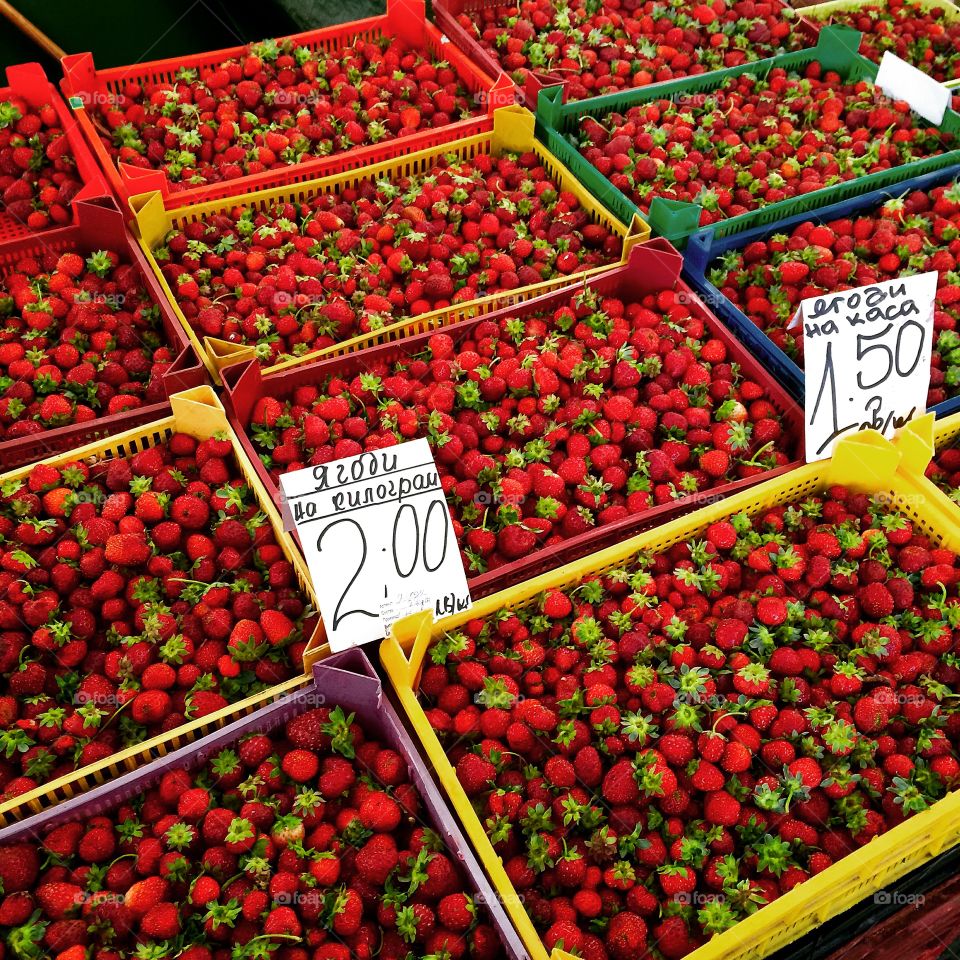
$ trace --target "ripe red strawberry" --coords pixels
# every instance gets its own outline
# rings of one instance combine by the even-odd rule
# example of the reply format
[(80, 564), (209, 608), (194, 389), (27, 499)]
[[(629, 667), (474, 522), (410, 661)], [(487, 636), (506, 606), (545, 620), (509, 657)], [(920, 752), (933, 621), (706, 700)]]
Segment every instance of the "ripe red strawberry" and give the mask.
[(298, 783), (307, 783), (317, 776), (319, 768), (319, 763), (314, 753), (304, 750), (292, 750), (284, 757), (282, 765), (283, 772), (290, 778)]
[(77, 162), (71, 150), (58, 111), (49, 103), (36, 105), (15, 94), (0, 105), (3, 112), (0, 128), (0, 209), (33, 232), (68, 224), (70, 220), (69, 204), (83, 185), (77, 171)]
[[(256, 233), (247, 229), (247, 215), (235, 210), (236, 217), (175, 232), (155, 254), (170, 288), (196, 332), (254, 346), (258, 361), (272, 366), (285, 355), (301, 356), (438, 308), (614, 262), (621, 256), (622, 239), (602, 224), (589, 222), (575, 193), (560, 191), (534, 152), (458, 159), (449, 154), (437, 158), (430, 168), (405, 177), (371, 179), (363, 190), (318, 196), (309, 201), (309, 219), (301, 235), (282, 203), (269, 210)], [(413, 392), (408, 375), (396, 377), (385, 370), (375, 386), (381, 400), (408, 403)], [(508, 243), (499, 247), (498, 236), (507, 229), (556, 254), (537, 256), (533, 267)], [(347, 399), (338, 392), (313, 411), (326, 423), (344, 422)], [(215, 267), (201, 266), (192, 245), (196, 242), (229, 251)], [(512, 226), (507, 228), (499, 216), (487, 209), (489, 196), (500, 211), (510, 209)], [(324, 231), (337, 233), (337, 242), (322, 249), (314, 243)], [(555, 374), (546, 368), (537, 375), (545, 394)], [(277, 444), (280, 463), (290, 459), (287, 444)], [(270, 405), (259, 405), (257, 413), (276, 420)], [(323, 435), (314, 424), (310, 444)], [(354, 296), (359, 283), (365, 294), (361, 301)], [(274, 272), (263, 270), (269, 254)], [(369, 255), (360, 262), (356, 257), (360, 249)], [(587, 224), (594, 242), (587, 243)]]
[[(840, 82), (817, 66), (815, 74), (789, 72), (759, 81), (745, 74), (727, 79), (715, 93), (701, 102), (663, 100), (652, 105), (645, 102), (626, 110), (612, 109), (581, 120), (580, 152), (617, 189), (628, 195), (645, 213), (656, 196), (700, 205), (702, 226), (829, 185), (833, 180), (849, 180), (858, 176), (861, 168), (869, 171), (910, 161), (914, 150), (902, 146), (911, 142), (932, 153), (942, 152), (947, 141), (918, 124), (874, 89), (872, 95), (880, 98), (873, 110), (864, 109), (859, 85)], [(817, 171), (805, 169), (802, 141), (778, 138), (773, 153), (763, 133), (770, 122), (788, 122), (795, 130), (846, 137), (865, 129), (876, 135), (877, 157), (861, 159), (849, 168), (832, 144), (824, 145)], [(769, 281), (795, 291), (806, 283), (814, 266), (834, 258), (801, 256), (798, 248), (777, 258), (776, 269), (769, 272)], [(735, 154), (720, 154), (713, 145), (732, 134), (744, 148)], [(797, 104), (810, 102), (818, 105), (815, 125)], [(697, 131), (707, 128), (712, 131), (693, 151), (688, 148)], [(783, 297), (782, 310), (792, 315), (789, 298)], [(732, 110), (735, 130), (725, 126)], [(818, 269), (813, 276), (823, 279)]]
[[(853, 286), (870, 284), (899, 276), (905, 263), (912, 270), (937, 272), (939, 278), (937, 295), (938, 323), (934, 338), (927, 406), (934, 406), (957, 394), (960, 383), (960, 345), (956, 328), (960, 315), (960, 298), (956, 293), (956, 264), (955, 233), (960, 219), (959, 192), (956, 183), (948, 183), (923, 191), (916, 191), (861, 212), (856, 221), (847, 218), (827, 223), (808, 221), (795, 227), (786, 235), (770, 236), (724, 258), (724, 262), (710, 271), (710, 280), (799, 365), (803, 366), (803, 339), (798, 328), (787, 328), (799, 299), (824, 295)], [(821, 264), (809, 277), (771, 296), (771, 288), (778, 279), (774, 272), (786, 255)], [(874, 123), (889, 122), (892, 129), (900, 124), (902, 115), (886, 107), (868, 110), (860, 103), (848, 115), (866, 130)], [(911, 534), (908, 522), (886, 533), (897, 546), (906, 544)], [(920, 58), (927, 69), (939, 54), (933, 44), (927, 57)], [(871, 45), (878, 37), (866, 38), (863, 49), (879, 54), (880, 48)], [(896, 163), (897, 148), (884, 146), (879, 149)], [(898, 129), (893, 136), (905, 143), (913, 134)], [(897, 3), (893, 10), (900, 13), (911, 8)], [(890, 37), (886, 41), (906, 42), (908, 37)], [(865, 17), (860, 20), (870, 29), (874, 20)], [(938, 30), (938, 43), (946, 36)]]
[(157, 904), (149, 909), (140, 922), (140, 929), (142, 934), (147, 937), (158, 940), (171, 940), (180, 933), (180, 920), (177, 906), (173, 903), (166, 902)]
[(47, 916), (54, 920), (60, 920), (71, 914), (76, 913), (82, 904), (84, 891), (79, 885), (71, 883), (55, 881), (41, 884), (36, 891), (37, 900)]
[[(10, 710), (0, 712), (3, 729), (19, 743), (5, 788), (11, 796), (35, 788), (78, 767), (102, 761), (117, 751), (216, 711), (293, 675), (302, 658), (307, 608), (270, 528), (260, 524), (256, 506), (241, 478), (229, 443), (176, 435), (129, 457), (39, 466), (31, 470), (24, 483), (11, 483), (0, 500), (0, 524), (7, 523), (0, 564), (8, 572), (44, 571), (46, 578), (41, 591), (5, 593), (5, 609), (29, 630), (5, 671)], [(167, 538), (145, 528), (143, 502), (154, 494), (143, 488), (154, 483), (201, 492), (200, 474), (213, 463), (232, 487), (231, 508), (246, 516), (257, 534), (257, 551), (217, 571), (212, 538), (222, 521), (199, 496), (186, 497), (202, 507), (189, 518), (204, 521), (186, 536)], [(265, 621), (275, 645), (248, 671), (232, 658), (225, 643), (233, 628), (233, 609)], [(115, 838), (91, 829), (79, 843), (83, 861), (97, 864), (113, 856)], [(182, 573), (182, 562), (193, 563), (194, 580)], [(44, 694), (36, 707), (25, 700)]]
[(857, 595), (862, 612), (869, 618), (878, 620), (890, 616), (894, 608), (893, 596), (883, 583), (873, 582), (861, 588)]
[[(752, 384), (725, 361), (712, 365), (701, 359), (696, 368), (718, 395), (693, 406), (681, 387), (689, 376), (691, 343), (710, 344), (707, 327), (679, 291), (662, 290), (648, 304), (576, 294), (517, 322), (514, 318), (480, 322), (442, 345), (443, 360), (410, 360), (429, 348), (430, 334), (409, 345), (409, 356), (324, 375), (314, 388), (256, 404), (249, 430), (261, 453), (270, 460), (272, 480), (319, 455), (327, 462), (356, 451), (326, 436), (313, 443), (307, 440), (308, 427), (315, 422), (350, 425), (356, 436), (374, 445), (423, 435), (432, 443), (465, 567), (470, 575), (488, 572), (544, 548), (645, 511), (659, 503), (736, 480), (742, 475), (737, 456), (772, 466), (787, 462), (789, 442), (778, 436), (766, 450), (753, 437), (754, 424), (746, 404), (769, 417), (769, 405), (750, 398)], [(574, 334), (582, 334), (595, 346), (625, 342), (617, 353), (635, 376), (624, 388), (607, 385), (602, 403), (585, 393), (580, 370), (585, 350)], [(647, 352), (661, 340), (646, 343), (655, 322), (670, 319), (661, 336), (673, 374)], [(557, 620), (568, 615), (571, 601), (554, 591), (543, 598), (544, 615)], [(553, 430), (533, 404), (533, 386), (550, 390)], [(605, 320), (603, 331), (570, 329), (569, 314)], [(551, 336), (560, 359), (555, 370), (542, 361), (542, 337)], [(722, 419), (728, 448), (718, 458), (719, 442), (707, 429), (714, 418)], [(516, 461), (517, 427), (535, 460), (523, 466)], [(656, 392), (650, 406), (639, 410), (635, 402), (636, 385)], [(380, 412), (370, 398), (387, 394), (397, 398)], [(586, 420), (606, 442), (593, 444), (582, 429)], [(497, 373), (477, 378), (474, 372), (484, 360)], [(722, 534), (730, 550), (737, 534), (730, 524)], [(670, 438), (689, 429), (696, 446)], [(171, 518), (181, 520), (179, 497), (172, 503)], [(440, 392), (449, 399), (441, 412), (435, 400)]]
[(357, 853), (357, 868), (363, 878), (372, 883), (383, 884), (398, 864), (399, 856), (396, 844), (390, 836), (383, 834), (373, 836)]
[(617, 960), (628, 960), (639, 955), (645, 949), (647, 942), (647, 926), (642, 917), (628, 911), (624, 911), (615, 915), (612, 919), (606, 933), (605, 942), (611, 956)]
[(31, 889), (39, 873), (40, 863), (36, 848), (33, 844), (15, 844), (0, 848), (0, 880), (4, 894), (10, 894)]
[[(715, 932), (712, 911), (684, 910), (701, 884), (718, 892), (735, 880), (768, 902), (945, 795), (960, 773), (953, 693), (960, 676), (946, 660), (949, 632), (938, 619), (957, 603), (957, 556), (913, 532), (896, 544), (885, 533), (910, 528), (886, 501), (833, 487), (802, 502), (735, 516), (653, 555), (639, 554), (551, 591), (464, 622), (455, 655), (449, 637), (434, 645), (419, 688), (431, 723), (446, 748), (517, 892), (522, 892), (544, 943), (568, 940), (593, 950), (594, 921), (608, 903), (614, 916), (664, 917), (651, 931), (661, 954), (680, 956)], [(580, 820), (599, 803), (632, 832)], [(920, 744), (912, 729), (932, 716), (934, 705), (946, 722)], [(571, 604), (569, 626), (543, 615), (560, 594)], [(892, 604), (896, 580), (914, 590), (912, 610)], [(827, 564), (827, 576), (816, 589), (806, 583), (816, 558)], [(538, 890), (580, 890), (558, 908)], [(794, 593), (786, 576), (798, 559), (806, 563)], [(939, 776), (921, 784), (914, 775), (920, 760)], [(876, 748), (867, 760), (860, 760), (865, 736)], [(702, 846), (704, 822), (711, 826), (709, 852)], [(656, 887), (638, 882), (655, 869)], [(596, 659), (590, 651), (608, 648), (616, 653)], [(656, 809), (652, 822), (637, 811)], [(571, 457), (587, 450), (573, 443)]]
[(457, 18), (458, 25), (507, 73), (512, 75), (522, 84), (532, 75), (551, 74), (565, 81), (564, 100), (570, 101), (685, 76), (691, 73), (740, 65), (802, 44), (779, 5), (748, 6), (739, 1), (722, 7), (698, 3), (684, 15), (682, 25), (675, 16), (662, 16), (653, 3), (644, 3), (610, 16), (581, 2), (559, 11), (545, 0), (539, 0), (528, 7), (491, 9), (482, 19), (463, 11)]
[(869, 734), (879, 733), (886, 727), (890, 717), (890, 713), (884, 705), (876, 699), (869, 697), (864, 697), (855, 702), (853, 712), (853, 720), (859, 730), (864, 733)]
[(548, 593), (543, 602), (543, 608), (544, 614), (552, 619), (558, 620), (568, 616), (572, 609), (572, 605), (568, 597), (560, 591), (553, 591)]

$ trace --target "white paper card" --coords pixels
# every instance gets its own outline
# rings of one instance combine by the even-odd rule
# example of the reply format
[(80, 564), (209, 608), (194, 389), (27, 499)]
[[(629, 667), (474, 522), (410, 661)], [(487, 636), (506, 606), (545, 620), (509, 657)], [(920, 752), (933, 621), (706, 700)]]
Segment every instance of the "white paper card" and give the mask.
[(946, 87), (904, 60), (887, 51), (883, 54), (875, 82), (876, 86), (893, 99), (905, 101), (915, 112), (934, 125), (942, 124), (945, 111), (950, 104), (950, 92)]
[(383, 638), (397, 619), (429, 609), (436, 619), (471, 608), (471, 599), (461, 558), (433, 455), (426, 439), (419, 439), (285, 474), (280, 478), (285, 524), (299, 534), (332, 650), (338, 651)]
[(930, 271), (802, 301), (801, 306), (804, 342), (805, 392), (805, 442), (807, 462), (830, 457), (837, 439), (863, 429), (875, 429), (889, 438), (909, 420), (925, 411), (930, 378), (934, 304), (939, 274)]

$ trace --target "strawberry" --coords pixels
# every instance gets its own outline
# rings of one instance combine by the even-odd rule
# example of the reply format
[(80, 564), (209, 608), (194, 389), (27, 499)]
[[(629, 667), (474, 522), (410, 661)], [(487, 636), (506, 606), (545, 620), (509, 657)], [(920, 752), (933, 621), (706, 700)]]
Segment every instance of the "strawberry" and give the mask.
[(795, 32), (782, 4), (749, 5), (741, 1), (720, 5), (704, 3), (685, 8), (676, 3), (662, 9), (650, 0), (625, 9), (601, 10), (582, 0), (575, 0), (561, 11), (545, 0), (537, 0), (528, 6), (491, 8), (482, 18), (465, 11), (456, 16), (459, 27), (521, 85), (545, 73), (563, 78), (565, 102), (754, 61), (806, 43)]
[(161, 378), (174, 357), (140, 273), (114, 251), (94, 251), (86, 260), (73, 250), (57, 255), (51, 251), (14, 261), (0, 284), (0, 300), (8, 303), (6, 332), (0, 347), (0, 373), (6, 384), (0, 397), (0, 440), (15, 438), (140, 407), (164, 398)]
[[(467, 640), (454, 646), (446, 635), (433, 644), (419, 694), (458, 776), (545, 944), (579, 943), (585, 951), (645, 950), (645, 926), (616, 918), (640, 917), (663, 956), (678, 956), (739, 920), (727, 902), (685, 911), (699, 887), (720, 892), (740, 883), (763, 903), (800, 884), (869, 839), (941, 799), (960, 774), (954, 688), (960, 676), (945, 660), (950, 632), (939, 618), (956, 618), (959, 557), (922, 536), (887, 502), (836, 486), (798, 502), (725, 518), (653, 555), (640, 554), (504, 609), (494, 605), (459, 627)], [(794, 567), (803, 585), (819, 559), (828, 565), (820, 587), (786, 591)], [(912, 607), (896, 607), (890, 584), (902, 581), (913, 590)], [(617, 830), (583, 813), (600, 805), (621, 824)], [(598, 946), (594, 921), (606, 908), (612, 917)], [(932, 736), (920, 736), (936, 705), (941, 724)], [(913, 775), (920, 761), (939, 772), (921, 782)], [(574, 442), (570, 457), (591, 452)]]
[[(844, 83), (817, 65), (804, 73), (780, 70), (758, 82), (750, 73), (727, 78), (709, 97), (653, 100), (622, 111), (618, 108), (582, 118), (578, 139), (582, 156), (646, 214), (654, 197), (698, 204), (702, 226), (868, 173), (909, 162), (918, 150), (930, 155), (949, 149), (950, 137), (917, 122), (869, 84)], [(802, 253), (790, 251), (778, 257), (769, 278), (786, 289), (800, 290), (811, 275), (811, 269), (833, 256), (820, 257), (815, 243)], [(860, 155), (848, 166), (829, 137), (856, 137), (865, 129), (875, 138), (877, 156)], [(806, 137), (821, 137), (817, 169), (810, 168), (805, 147)], [(805, 138), (766, 133), (777, 125), (787, 124)], [(743, 148), (734, 154), (722, 148), (730, 136)], [(792, 314), (789, 300), (783, 297), (778, 308)], [(898, 258), (884, 269), (895, 272), (901, 262)], [(828, 275), (817, 269), (812, 276), (824, 281)]]
[[(263, 214), (264, 222), (254, 231), (247, 228), (252, 211), (235, 210), (233, 218), (194, 224), (173, 235), (154, 254), (173, 295), (196, 332), (251, 345), (259, 362), (271, 366), (285, 356), (301, 357), (397, 321), (450, 305), (618, 261), (622, 252), (622, 239), (602, 224), (590, 223), (592, 243), (586, 243), (585, 227), (590, 221), (575, 194), (559, 190), (535, 153), (503, 153), (464, 159), (445, 154), (424, 170), (403, 177), (371, 179), (363, 190), (315, 196), (304, 209), (303, 232), (291, 219), (291, 208), (279, 203)], [(502, 250), (497, 241), (505, 226), (497, 214), (485, 209), (491, 196), (498, 211), (511, 212), (512, 231), (543, 248), (539, 257), (520, 256), (508, 243)], [(414, 390), (408, 375), (383, 375), (376, 388), (382, 399), (408, 403)], [(328, 423), (345, 419), (346, 397), (330, 396), (314, 412)], [(195, 253), (195, 243), (227, 252), (212, 265), (202, 265)], [(337, 232), (337, 243), (322, 250), (315, 244), (321, 231)], [(546, 394), (554, 372), (544, 369), (537, 377)], [(256, 414), (277, 422), (272, 405), (261, 404)], [(311, 444), (324, 435), (314, 423)], [(365, 292), (361, 302), (355, 295), (358, 285)], [(284, 444), (278, 444), (281, 458), (287, 457)], [(275, 270), (265, 271), (268, 255)]]
[(40, 865), (36, 849), (32, 844), (15, 844), (0, 848), (0, 880), (4, 894), (9, 894), (29, 890), (34, 883), (39, 873)]
[[(256, 403), (248, 430), (256, 447), (269, 460), (272, 480), (317, 456), (334, 459), (351, 452), (324, 438), (317, 449), (307, 439), (307, 428), (314, 422), (350, 424), (355, 437), (372, 446), (421, 435), (432, 443), (465, 567), (471, 576), (492, 570), (544, 548), (692, 493), (734, 481), (752, 469), (739, 459), (772, 466), (787, 463), (792, 443), (781, 436), (757, 442), (747, 403), (764, 417), (780, 415), (758, 400), (749, 400), (756, 386), (721, 359), (715, 367), (702, 360), (696, 367), (719, 390), (717, 398), (692, 406), (680, 386), (690, 373), (692, 345), (711, 343), (706, 325), (677, 291), (663, 290), (641, 303), (596, 296), (589, 290), (557, 298), (554, 305), (524, 317), (478, 322), (440, 344), (443, 360), (410, 360), (428, 348), (435, 335), (423, 334), (404, 357), (318, 376), (316, 388)], [(619, 347), (620, 363), (629, 364), (637, 379), (621, 390), (607, 384), (602, 404), (591, 396), (579, 373), (585, 350), (568, 329), (570, 315), (605, 323), (604, 331), (583, 333), (597, 346), (634, 339), (636, 344)], [(552, 430), (543, 417), (538, 437), (522, 421), (540, 416), (532, 405), (534, 384), (550, 389)], [(567, 617), (572, 605), (560, 591), (551, 591), (542, 600), (544, 616), (557, 620)], [(633, 399), (638, 384), (645, 390), (671, 390), (672, 402), (639, 409)], [(645, 356), (650, 329), (669, 316), (654, 340), (671, 360), (672, 380), (658, 357)], [(560, 358), (556, 371), (541, 361), (543, 336), (551, 337)], [(713, 418), (723, 418), (729, 449), (719, 450), (716, 437), (705, 435)], [(521, 424), (532, 460), (516, 461), (516, 425)], [(693, 449), (668, 438), (690, 429), (704, 432)], [(184, 523), (180, 496), (171, 503), (171, 518)], [(610, 442), (593, 444), (584, 432), (588, 425)], [(386, 394), (396, 398), (380, 411), (370, 400)], [(441, 412), (435, 405), (440, 390), (450, 399)], [(478, 378), (474, 372), (482, 367), (498, 373)], [(683, 457), (683, 475), (673, 463)]]
[[(337, 61), (294, 38), (251, 44), (235, 57), (199, 70), (183, 70), (169, 80), (146, 85), (136, 81), (123, 83), (115, 96), (93, 105), (106, 129), (125, 131), (104, 141), (114, 160), (163, 172), (172, 192), (301, 163), (360, 147), (371, 147), (420, 130), (441, 127), (483, 111), (448, 64), (423, 47), (385, 36), (355, 38), (338, 49)], [(256, 120), (250, 130), (223, 121), (223, 117), (243, 115)], [(216, 150), (197, 132), (208, 127), (214, 131)], [(162, 145), (177, 147), (177, 163), (173, 163)], [(174, 138), (170, 125), (185, 132)], [(203, 110), (190, 109), (201, 102)]]
[(565, 618), (569, 614), (572, 609), (572, 605), (566, 595), (559, 591), (551, 591), (545, 597), (543, 603), (543, 608), (544, 614), (552, 619), (557, 620)]
[[(796, 226), (787, 234), (772, 235), (749, 245), (748, 251), (731, 251), (709, 270), (709, 280), (799, 365), (803, 366), (803, 339), (798, 328), (787, 328), (799, 300), (898, 277), (906, 265), (914, 271), (934, 271), (938, 274), (937, 309), (927, 406), (934, 406), (957, 394), (960, 389), (960, 342), (956, 329), (960, 314), (960, 298), (956, 295), (957, 263), (955, 240), (960, 220), (960, 190), (956, 183), (946, 183), (860, 211), (856, 221), (849, 218), (824, 223), (813, 219)], [(773, 270), (782, 270), (786, 263), (830, 263), (832, 269), (817, 268), (804, 280), (777, 286)], [(867, 111), (861, 103), (851, 115), (866, 127), (870, 122), (891, 121), (897, 126), (899, 114), (888, 111)], [(914, 10), (898, 2), (893, 7), (895, 18)], [(879, 52), (872, 44), (878, 37), (864, 36), (864, 49)], [(889, 531), (892, 536), (910, 537), (908, 530)], [(922, 58), (927, 69), (932, 61)], [(909, 134), (898, 132), (906, 141)]]
[(0, 101), (0, 209), (33, 232), (67, 224), (70, 219), (69, 204), (83, 185), (58, 111), (50, 104), (31, 104), (18, 95), (11, 95), (8, 100)]
[(960, 30), (955, 23), (944, 18), (938, 8), (922, 9), (899, 0), (884, 5), (868, 4), (834, 18), (833, 22), (846, 23), (863, 34), (860, 49), (861, 54), (876, 62), (881, 60), (884, 52), (889, 51), (941, 82), (960, 78), (960, 58), (957, 53)]
[(175, 904), (167, 902), (157, 904), (149, 909), (140, 921), (140, 929), (143, 936), (161, 941), (172, 939), (180, 933), (180, 919), (178, 910)]
[(861, 588), (858, 592), (857, 596), (862, 613), (871, 619), (879, 620), (892, 614), (894, 607), (893, 596), (883, 583), (873, 582)]
[[(269, 527), (262, 525), (256, 504), (240, 477), (229, 441), (176, 436), (124, 458), (39, 465), (30, 471), (23, 485), (13, 483), (0, 499), (0, 523), (8, 523), (0, 568), (45, 571), (47, 585), (39, 592), (8, 594), (5, 602), (29, 631), (3, 677), (10, 695), (22, 698), (48, 694), (38, 707), (12, 700), (8, 711), (0, 713), (3, 735), (16, 740), (18, 760), (7, 781), (10, 795), (41, 785), (77, 767), (104, 760), (117, 751), (216, 711), (294, 675), (311, 628), (305, 603)], [(160, 531), (165, 524), (178, 527), (177, 520), (164, 520), (149, 528), (164, 494), (147, 488), (153, 485), (202, 492), (201, 474), (218, 477), (217, 495), (255, 532), (258, 546), (218, 571), (213, 559), (213, 539), (225, 523), (199, 495), (180, 494), (192, 504), (178, 510), (192, 526), (172, 537)], [(92, 829), (78, 842), (81, 859), (97, 863), (113, 850), (114, 838)], [(183, 557), (189, 557), (197, 581), (180, 572)], [(36, 499), (27, 524), (23, 507), (27, 495)], [(119, 713), (126, 719), (122, 725), (107, 723)], [(231, 648), (228, 643), (237, 632), (244, 640)], [(257, 632), (249, 649), (248, 629)], [(263, 620), (272, 644), (264, 642)]]
[(870, 734), (880, 733), (886, 727), (890, 717), (890, 713), (882, 703), (872, 697), (864, 697), (855, 702), (853, 712), (853, 720), (859, 730), (863, 733)]

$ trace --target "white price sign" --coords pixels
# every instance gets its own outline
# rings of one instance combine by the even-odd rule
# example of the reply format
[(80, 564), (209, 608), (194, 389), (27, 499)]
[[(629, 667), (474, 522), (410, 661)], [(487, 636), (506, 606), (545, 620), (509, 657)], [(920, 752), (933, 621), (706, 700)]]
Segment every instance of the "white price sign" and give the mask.
[(806, 458), (808, 462), (830, 457), (836, 441), (847, 434), (872, 428), (889, 437), (915, 416), (924, 412), (929, 388), (934, 312), (938, 273), (932, 272), (896, 279), (802, 301), (797, 317), (803, 327), (805, 380)]
[(288, 473), (280, 478), (286, 526), (297, 531), (307, 561), (331, 649), (337, 651), (384, 638), (394, 621), (429, 609), (436, 619), (471, 608), (471, 599), (457, 543), (433, 455), (425, 438)]
[(888, 51), (883, 54), (875, 81), (875, 85), (892, 99), (904, 101), (917, 113), (932, 124), (941, 125), (944, 115), (951, 102), (951, 92), (946, 87), (904, 60)]

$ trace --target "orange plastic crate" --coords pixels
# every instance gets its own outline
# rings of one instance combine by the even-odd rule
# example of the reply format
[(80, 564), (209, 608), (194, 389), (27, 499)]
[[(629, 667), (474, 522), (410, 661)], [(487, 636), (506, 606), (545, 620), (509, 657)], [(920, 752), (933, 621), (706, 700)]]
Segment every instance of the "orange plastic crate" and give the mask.
[(67, 55), (62, 61), (64, 76), (60, 87), (74, 109), (77, 122), (105, 174), (108, 183), (126, 211), (133, 196), (159, 190), (168, 210), (248, 192), (285, 186), (373, 164), (491, 130), (494, 109), (515, 103), (515, 86), (502, 72), (496, 80), (484, 73), (470, 56), (448, 41), (426, 17), (424, 0), (388, 0), (386, 14), (326, 28), (299, 33), (285, 38), (314, 49), (334, 53), (358, 39), (371, 41), (385, 35), (403, 40), (411, 47), (444, 58), (454, 69), (465, 87), (475, 98), (478, 111), (475, 116), (411, 135), (323, 157), (312, 157), (304, 162), (234, 179), (172, 191), (164, 172), (117, 162), (104, 145), (96, 117), (98, 106), (111, 103), (126, 83), (133, 81), (145, 84), (172, 82), (179, 69), (206, 69), (243, 54), (247, 47), (237, 46), (184, 57), (97, 70), (91, 53)]

